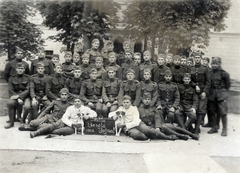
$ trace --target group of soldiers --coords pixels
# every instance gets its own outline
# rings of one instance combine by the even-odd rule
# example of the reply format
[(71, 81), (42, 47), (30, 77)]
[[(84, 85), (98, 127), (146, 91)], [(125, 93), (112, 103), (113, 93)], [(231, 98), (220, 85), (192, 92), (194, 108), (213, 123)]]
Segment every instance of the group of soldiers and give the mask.
[[(227, 136), (227, 92), (230, 87), (230, 78), (228, 73), (221, 68), (221, 58), (217, 57), (213, 57), (210, 65), (210, 59), (202, 56), (201, 52), (195, 52), (189, 57), (170, 54), (159, 54), (153, 57), (150, 51), (138, 52), (133, 53), (128, 44), (124, 44), (124, 54), (121, 56), (113, 51), (114, 46), (112, 41), (107, 41), (104, 48), (100, 51), (98, 50), (100, 43), (98, 39), (92, 40), (92, 47), (83, 54), (74, 53), (66, 51), (64, 56), (65, 62), (59, 64), (59, 55), (55, 54), (49, 59), (45, 58), (45, 53), (43, 49), (39, 49), (36, 59), (32, 60), (30, 68), (28, 63), (23, 60), (24, 56), (24, 51), (20, 49), (16, 49), (15, 58), (7, 63), (5, 69), (5, 77), (8, 83), (10, 99), (7, 104), (9, 117), (8, 124), (4, 127), (7, 129), (14, 126), (14, 122), (19, 121), (23, 124), (18, 130), (35, 130), (45, 123), (51, 124), (55, 123), (62, 118), (67, 108), (75, 103), (76, 99), (80, 99), (83, 105), (97, 112), (92, 117), (104, 118), (108, 118), (110, 112), (116, 112), (123, 104), (124, 98), (129, 97), (132, 105), (137, 107), (141, 121), (146, 125), (155, 129), (159, 129), (163, 132), (170, 131), (169, 126), (173, 130), (172, 124), (177, 123), (178, 131), (180, 130), (198, 140), (200, 131), (200, 125), (212, 128), (207, 132), (210, 134), (218, 132), (220, 118), (222, 121), (222, 136)], [(204, 124), (204, 120), (206, 113), (208, 117), (208, 123)], [(32, 133), (32, 138), (37, 135)]]

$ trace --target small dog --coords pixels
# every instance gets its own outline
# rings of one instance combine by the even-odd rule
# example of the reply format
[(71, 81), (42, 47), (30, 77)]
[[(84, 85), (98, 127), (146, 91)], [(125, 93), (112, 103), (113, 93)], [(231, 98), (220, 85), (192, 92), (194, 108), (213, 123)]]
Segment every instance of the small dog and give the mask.
[(74, 130), (75, 128), (75, 135), (77, 135), (77, 132), (78, 128), (81, 127), (81, 135), (84, 135), (84, 125), (83, 116), (85, 116), (81, 113), (79, 113), (77, 114), (79, 118), (77, 122), (77, 124), (78, 122), (80, 126), (79, 126), (77, 129), (75, 126)]
[(117, 125), (119, 122), (122, 123), (123, 123), (123, 117), (125, 114), (125, 112), (123, 111), (117, 111), (116, 114), (118, 117), (118, 118), (115, 123), (115, 128), (116, 132), (115, 136), (120, 136), (120, 135), (122, 128), (119, 128), (119, 131)]

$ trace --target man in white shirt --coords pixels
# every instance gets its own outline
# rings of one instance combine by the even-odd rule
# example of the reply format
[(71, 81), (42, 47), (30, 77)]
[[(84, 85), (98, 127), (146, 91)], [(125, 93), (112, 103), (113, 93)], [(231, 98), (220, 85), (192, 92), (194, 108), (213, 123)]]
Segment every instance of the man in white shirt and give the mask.
[(70, 135), (74, 133), (74, 129), (77, 128), (79, 128), (79, 125), (83, 124), (85, 119), (86, 120), (90, 118), (94, 118), (97, 117), (97, 113), (89, 108), (83, 105), (82, 104), (82, 100), (81, 102), (80, 98), (75, 98), (74, 101), (74, 105), (68, 107), (62, 118), (56, 122), (56, 123), (43, 126), (41, 128), (34, 132), (30, 132), (30, 137), (33, 138), (40, 135), (47, 134), (52, 133), (50, 134), (66, 135)]

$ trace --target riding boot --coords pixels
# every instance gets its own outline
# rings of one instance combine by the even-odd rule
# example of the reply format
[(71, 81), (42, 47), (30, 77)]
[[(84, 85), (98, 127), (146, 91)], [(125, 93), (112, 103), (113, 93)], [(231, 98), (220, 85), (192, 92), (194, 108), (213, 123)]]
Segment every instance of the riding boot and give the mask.
[(221, 136), (227, 136), (227, 116), (225, 115), (223, 116), (222, 117), (222, 124), (223, 126)]

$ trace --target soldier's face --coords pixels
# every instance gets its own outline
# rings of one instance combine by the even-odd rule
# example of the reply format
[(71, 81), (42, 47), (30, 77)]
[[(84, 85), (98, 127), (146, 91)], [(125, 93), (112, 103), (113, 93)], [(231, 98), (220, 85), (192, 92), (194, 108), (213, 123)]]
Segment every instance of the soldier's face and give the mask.
[(174, 62), (174, 64), (178, 66), (178, 64), (179, 66), (181, 62), (180, 59), (175, 59)]
[(116, 73), (115, 71), (108, 71), (108, 77), (110, 78), (114, 78)]
[(150, 61), (151, 59), (151, 55), (149, 54), (145, 54), (143, 57), (144, 61)]
[(201, 63), (201, 57), (199, 56), (195, 56), (195, 63), (197, 64)]
[(130, 53), (125, 53), (125, 59), (127, 60), (131, 60), (132, 58), (132, 54)]
[(107, 47), (108, 52), (109, 51), (113, 51), (114, 46), (112, 45), (114, 44), (109, 44)]
[(188, 77), (184, 77), (183, 80), (184, 84), (190, 84), (191, 80), (192, 79)]
[(150, 105), (151, 99), (152, 98), (143, 98), (142, 101), (144, 105)]
[(141, 62), (141, 57), (137, 55), (138, 56), (134, 56), (133, 60), (135, 63), (135, 64), (139, 65)]
[(102, 61), (96, 61), (95, 64), (96, 68), (98, 69), (102, 67), (103, 65)]
[(215, 62), (210, 65), (212, 65), (212, 69), (219, 69), (220, 67), (220, 63), (215, 63)]
[(203, 60), (203, 62), (202, 60), (203, 66), (207, 67), (208, 65), (208, 61), (207, 60)]
[(145, 80), (150, 80), (151, 78), (151, 74), (148, 72), (144, 72), (144, 75), (143, 76)]
[(127, 109), (131, 106), (131, 101), (129, 100), (123, 100), (123, 102), (122, 103), (124, 108)]
[(80, 59), (80, 57), (78, 56), (74, 56), (73, 58), (73, 62), (78, 63), (78, 62)]
[(167, 56), (166, 59), (166, 63), (168, 64), (172, 63), (173, 60), (171, 56)]
[(167, 82), (170, 82), (172, 79), (172, 75), (165, 75), (164, 77)]
[(44, 74), (45, 68), (43, 67), (38, 67), (37, 70), (38, 74)]
[(108, 58), (110, 63), (114, 63), (116, 61), (116, 57), (114, 55), (110, 55), (112, 56), (108, 56), (110, 57)]
[(90, 74), (90, 78), (95, 80), (96, 78), (97, 80), (97, 72), (93, 72), (91, 73)]
[(78, 108), (81, 107), (82, 103), (80, 99), (75, 99), (74, 102), (74, 106)]
[(89, 64), (89, 59), (87, 58), (83, 58), (82, 61), (83, 64)]
[(17, 74), (23, 74), (25, 70), (25, 68), (23, 67), (17, 67), (16, 70)]
[(74, 70), (74, 74), (73, 72), (75, 78), (80, 78), (81, 74), (82, 74), (81, 70)]
[(183, 66), (186, 66), (187, 62), (187, 61), (184, 57), (184, 60), (182, 57), (181, 62), (182, 67)]
[(194, 64), (193, 63), (192, 61), (187, 61), (187, 66), (190, 67)]
[(70, 55), (65, 55), (64, 59), (65, 57), (65, 62), (70, 62), (72, 60), (72, 56)]
[(62, 101), (67, 101), (68, 97), (68, 93), (61, 93), (61, 95), (60, 96)]
[(41, 51), (38, 52), (38, 58), (44, 58), (45, 56), (45, 52), (41, 50)]
[(135, 76), (133, 73), (127, 73), (126, 77), (127, 79), (128, 80), (134, 80)]
[(92, 48), (94, 49), (98, 49), (100, 44), (100, 42), (99, 42), (95, 41), (97, 42), (92, 43)]
[(62, 67), (60, 66), (56, 66), (54, 70), (55, 70), (56, 73), (62, 73)]
[(53, 63), (55, 64), (59, 62), (59, 58), (55, 57), (53, 57), (52, 60)]
[(17, 59), (22, 59), (23, 57), (23, 52), (19, 51), (18, 52), (17, 51), (15, 55)]
[(157, 59), (158, 64), (160, 65), (164, 65), (165, 61), (164, 58), (160, 57)]

